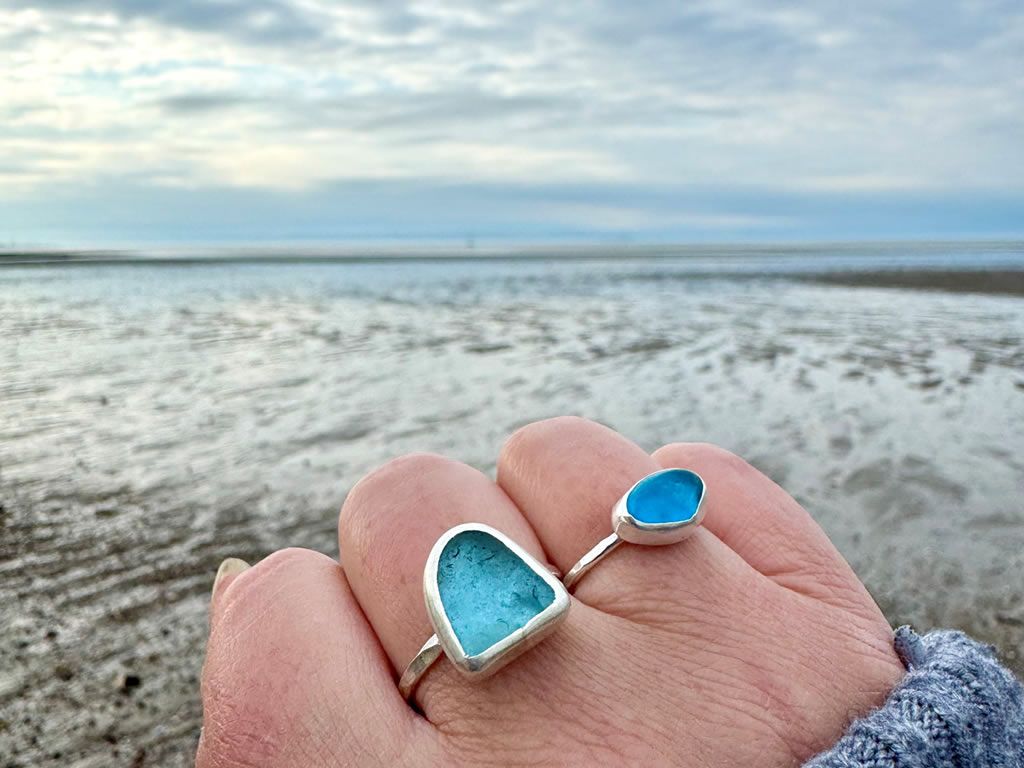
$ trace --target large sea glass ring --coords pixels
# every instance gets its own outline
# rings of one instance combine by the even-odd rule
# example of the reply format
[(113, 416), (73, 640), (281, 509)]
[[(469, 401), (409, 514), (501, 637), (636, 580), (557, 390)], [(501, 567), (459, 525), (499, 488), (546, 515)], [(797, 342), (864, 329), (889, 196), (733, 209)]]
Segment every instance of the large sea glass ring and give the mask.
[(499, 531), (482, 524), (470, 523), (451, 528), (441, 536), (432, 548), (425, 567), (423, 587), (428, 617), (435, 632), (409, 664), (399, 681), (399, 690), (404, 698), (411, 700), (418, 683), (443, 652), (459, 672), (470, 678), (482, 678), (492, 674), (545, 637), (566, 618), (570, 604), (568, 592), (558, 578), (531, 555)]
[(666, 469), (646, 476), (629, 489), (613, 507), (611, 516), (612, 534), (599, 542), (568, 571), (563, 582), (566, 589), (571, 591), (581, 578), (602, 559), (624, 542), (645, 545), (664, 545), (678, 542), (686, 538), (696, 530), (703, 518), (703, 504), (706, 493), (705, 483), (697, 473), (686, 469)]

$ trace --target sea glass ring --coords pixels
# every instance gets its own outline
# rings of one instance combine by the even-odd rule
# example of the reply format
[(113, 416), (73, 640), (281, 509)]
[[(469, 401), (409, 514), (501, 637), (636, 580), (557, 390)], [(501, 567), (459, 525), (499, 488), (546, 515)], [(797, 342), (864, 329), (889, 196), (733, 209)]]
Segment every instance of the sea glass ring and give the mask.
[(568, 592), (559, 579), (535, 558), (502, 533), (484, 524), (470, 523), (450, 528), (434, 544), (425, 566), (423, 587), (428, 617), (435, 633), (423, 646), (405, 670), (399, 681), (399, 689), (404, 698), (411, 700), (417, 685), (442, 652), (462, 675), (477, 679), (489, 676), (544, 638), (566, 618), (570, 604)]
[(563, 584), (570, 592), (582, 577), (604, 557), (625, 542), (643, 545), (666, 545), (682, 541), (695, 531), (703, 519), (703, 504), (706, 494), (706, 486), (699, 474), (687, 469), (665, 469), (646, 476), (630, 488), (613, 507), (611, 515), (612, 534), (599, 542), (567, 572)]

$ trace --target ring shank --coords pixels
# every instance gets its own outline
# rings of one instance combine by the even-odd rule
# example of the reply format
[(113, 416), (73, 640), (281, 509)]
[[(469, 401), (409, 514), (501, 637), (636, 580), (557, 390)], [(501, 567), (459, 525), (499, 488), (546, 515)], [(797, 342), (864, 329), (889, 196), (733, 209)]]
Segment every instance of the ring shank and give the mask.
[(424, 644), (416, 655), (410, 662), (403, 673), (398, 683), (399, 691), (403, 698), (411, 702), (416, 687), (429, 668), (440, 657), (442, 650), (438, 637), (435, 633)]
[(571, 592), (576, 583), (595, 565), (608, 554), (624, 542), (616, 533), (612, 534), (599, 542), (576, 563), (567, 573), (563, 581), (565, 588)]

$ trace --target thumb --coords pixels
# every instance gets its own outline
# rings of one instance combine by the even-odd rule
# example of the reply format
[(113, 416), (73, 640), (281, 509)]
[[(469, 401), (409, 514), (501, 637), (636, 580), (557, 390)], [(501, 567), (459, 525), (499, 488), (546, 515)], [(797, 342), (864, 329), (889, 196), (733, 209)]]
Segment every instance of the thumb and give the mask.
[(216, 573), (211, 590), (210, 619), (217, 615), (218, 605), (222, 602), (223, 596), (229, 585), (241, 574), (252, 567), (245, 561), (238, 558), (228, 557), (221, 563)]

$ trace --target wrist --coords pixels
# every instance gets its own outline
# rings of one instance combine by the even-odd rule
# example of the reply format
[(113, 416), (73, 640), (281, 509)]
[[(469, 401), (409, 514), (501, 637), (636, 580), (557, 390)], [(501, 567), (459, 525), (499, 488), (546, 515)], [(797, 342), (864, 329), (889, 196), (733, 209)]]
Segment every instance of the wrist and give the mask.
[(992, 649), (954, 631), (936, 631), (922, 637), (908, 627), (902, 627), (894, 634), (894, 648), (908, 671), (882, 707), (852, 724), (836, 746), (812, 759), (804, 768), (852, 768), (860, 766), (914, 768), (928, 768), (951, 765), (1015, 765), (1024, 758), (1024, 689), (1011, 673), (999, 664)]

